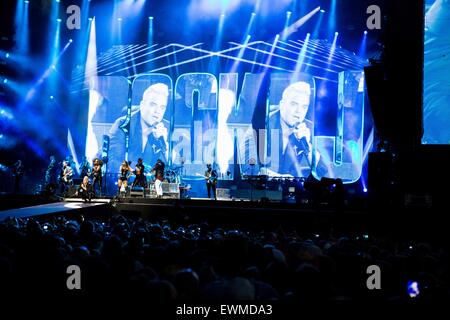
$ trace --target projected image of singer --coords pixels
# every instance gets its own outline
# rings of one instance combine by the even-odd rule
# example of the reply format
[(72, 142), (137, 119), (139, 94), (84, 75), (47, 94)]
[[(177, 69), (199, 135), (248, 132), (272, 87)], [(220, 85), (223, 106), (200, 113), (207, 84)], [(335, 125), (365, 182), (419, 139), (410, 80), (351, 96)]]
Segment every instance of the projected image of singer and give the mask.
[[(144, 92), (138, 111), (132, 113), (130, 120), (130, 135), (128, 153), (128, 159), (135, 159), (142, 158), (147, 163), (155, 163), (158, 158), (166, 162), (168, 155), (168, 138), (169, 122), (163, 118), (165, 114), (168, 104), (169, 90), (167, 85), (162, 83), (157, 83), (148, 87)], [(124, 158), (125, 154), (125, 133), (122, 127), (126, 125), (127, 117), (120, 117), (114, 124), (110, 132), (110, 146), (109, 153), (111, 168), (116, 168)]]
[[(309, 83), (305, 82), (297, 82), (290, 85), (283, 91), (282, 98), (279, 104), (279, 110), (270, 116), (269, 125), (269, 129), (279, 129), (279, 135), (280, 139), (279, 144), (279, 164), (272, 163), (268, 174), (274, 176), (278, 175), (280, 176), (287, 175), (297, 177), (307, 177), (311, 171), (313, 158), (312, 153), (313, 122), (306, 118), (311, 102), (311, 87)], [(320, 161), (320, 154), (315, 152), (316, 162)], [(276, 150), (271, 151), (276, 153)]]

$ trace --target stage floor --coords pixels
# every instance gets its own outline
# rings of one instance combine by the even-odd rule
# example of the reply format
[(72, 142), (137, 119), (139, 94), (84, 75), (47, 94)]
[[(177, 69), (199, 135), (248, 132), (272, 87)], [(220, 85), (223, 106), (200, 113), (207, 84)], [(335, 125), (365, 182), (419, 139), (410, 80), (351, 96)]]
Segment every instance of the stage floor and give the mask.
[(70, 211), (90, 208), (108, 205), (109, 201), (97, 201), (89, 203), (85, 203), (80, 199), (71, 199), (73, 200), (62, 202), (57, 202), (46, 204), (1, 211), (0, 212), (0, 221), (2, 221), (9, 217), (22, 218), (37, 216), (47, 215), (52, 214), (57, 214)]

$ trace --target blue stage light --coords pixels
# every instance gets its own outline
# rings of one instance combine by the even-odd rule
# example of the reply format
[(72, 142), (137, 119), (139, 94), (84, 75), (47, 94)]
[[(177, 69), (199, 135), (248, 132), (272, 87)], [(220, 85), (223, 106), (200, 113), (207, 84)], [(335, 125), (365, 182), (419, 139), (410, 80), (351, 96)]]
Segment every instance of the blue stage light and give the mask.
[(51, 94), (50, 99), (53, 100), (54, 98), (53, 94), (52, 96)]
[(321, 13), (325, 13), (326, 11), (323, 9), (320, 10)]
[(368, 191), (367, 187), (366, 189), (365, 187), (363, 190), (364, 193), (367, 193)]
[(10, 54), (8, 53), (6, 53), (5, 56), (7, 58), (9, 58)]
[(27, 53), (29, 46), (29, 29), (28, 31), (29, 23), (29, 7), (28, 2), (16, 1), (17, 3), (16, 7), (15, 20), (14, 24), (16, 29), (16, 41), (18, 52), (23, 53)]
[(122, 21), (122, 18), (120, 18), (116, 19), (120, 22)]
[(328, 31), (330, 35), (333, 30), (336, 30), (337, 16), (337, 0), (331, 0), (330, 9), (328, 16)]
[(87, 19), (90, 21), (91, 21), (94, 19), (92, 18)]
[(339, 34), (339, 32), (335, 32), (335, 36), (338, 36)]
[(283, 40), (281, 41), (285, 41), (287, 37), (288, 33), (288, 29), (290, 21), (290, 18), (292, 13), (291, 11), (287, 11), (286, 13), (286, 17), (283, 31), (281, 39)]
[(7, 84), (8, 80), (8, 79), (5, 78), (3, 81), (4, 84)]
[(367, 37), (368, 31), (364, 31), (363, 37), (362, 37), (360, 46), (359, 50), (358, 55), (364, 58), (366, 54), (367, 41)]
[[(288, 37), (293, 33), (298, 31), (301, 26), (302, 26), (307, 22), (320, 10), (320, 6), (318, 6), (318, 7), (308, 13), (289, 26), (284, 28), (282, 33), (283, 39), (282, 37), (282, 41)], [(288, 19), (286, 19), (286, 22), (288, 22)]]
[[(302, 70), (303, 66), (304, 68), (304, 63), (305, 59), (309, 44), (310, 37), (310, 33), (307, 33), (307, 35), (304, 41), (298, 57), (294, 72), (294, 74), (297, 75), (293, 77), (299, 76), (298, 75)], [(292, 81), (298, 81), (300, 80), (296, 79)]]
[(56, 21), (59, 23), (62, 21), (59, 17)]
[(154, 18), (153, 16), (149, 16), (149, 20), (148, 35), (148, 46), (152, 46), (153, 44), (153, 38), (154, 34), (153, 27)]
[(72, 43), (74, 41), (71, 39), (69, 39), (69, 43)]

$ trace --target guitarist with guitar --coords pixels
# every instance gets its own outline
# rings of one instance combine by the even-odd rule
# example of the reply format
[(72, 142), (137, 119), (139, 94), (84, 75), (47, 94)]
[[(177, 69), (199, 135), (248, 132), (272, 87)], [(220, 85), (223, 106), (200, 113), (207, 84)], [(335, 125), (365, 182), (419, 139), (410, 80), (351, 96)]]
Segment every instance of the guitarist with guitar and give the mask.
[(20, 159), (13, 165), (12, 170), (12, 171), (14, 178), (14, 193), (19, 193), (20, 189), (20, 184), (25, 170), (21, 160)]
[(213, 192), (214, 197), (215, 201), (217, 199), (216, 194), (216, 189), (217, 179), (218, 175), (216, 170), (212, 168), (211, 164), (207, 164), (207, 169), (204, 176), (205, 178), (207, 188), (208, 198), (211, 198), (211, 189)]
[(67, 193), (69, 188), (73, 183), (73, 179), (72, 181), (73, 175), (73, 171), (67, 160), (63, 160), (63, 166), (61, 170), (60, 180), (61, 186), (61, 191), (65, 196)]
[(93, 176), (92, 189), (92, 190), (95, 196), (95, 187), (97, 183), (99, 187), (99, 193), (101, 196), (102, 192), (102, 170), (103, 162), (101, 159), (97, 158), (95, 158), (93, 162), (93, 165), (91, 175)]

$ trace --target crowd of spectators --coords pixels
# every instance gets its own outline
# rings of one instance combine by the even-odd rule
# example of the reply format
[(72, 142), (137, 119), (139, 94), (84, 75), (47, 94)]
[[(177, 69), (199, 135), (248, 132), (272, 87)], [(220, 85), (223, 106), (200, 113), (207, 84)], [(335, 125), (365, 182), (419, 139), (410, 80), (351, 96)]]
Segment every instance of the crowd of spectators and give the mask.
[[(0, 290), (4, 292), (38, 294), (44, 291), (59, 294), (100, 295), (105, 294), (136, 296), (157, 300), (194, 301), (255, 300), (260, 301), (272, 300), (308, 302), (313, 301), (385, 301), (436, 300), (449, 298), (449, 265), (448, 246), (372, 237), (370, 234), (344, 235), (326, 230), (314, 230), (318, 233), (299, 234), (294, 230), (250, 230), (213, 227), (206, 222), (184, 225), (171, 221), (150, 221), (118, 215), (90, 218), (79, 215), (70, 220), (61, 215), (50, 218), (6, 219), (0, 226)], [(66, 284), (68, 265), (78, 265), (82, 272), (82, 289), (76, 293), (69, 293)], [(382, 273), (382, 290), (368, 290), (366, 283), (368, 277), (367, 268), (371, 265), (380, 266)], [(410, 298), (407, 284), (416, 281), (420, 292), (416, 298)]]

